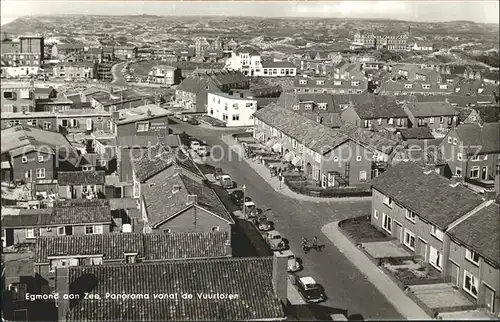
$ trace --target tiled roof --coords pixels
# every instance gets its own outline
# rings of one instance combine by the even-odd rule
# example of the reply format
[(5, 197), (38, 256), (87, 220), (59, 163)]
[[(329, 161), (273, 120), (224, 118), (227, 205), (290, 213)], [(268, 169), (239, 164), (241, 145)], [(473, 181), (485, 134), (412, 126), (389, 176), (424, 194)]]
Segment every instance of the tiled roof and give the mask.
[(371, 183), (372, 187), (391, 198), (397, 203), (413, 211), (419, 216), (427, 220), (442, 229), (447, 228), (447, 226), (473, 209), (482, 203), (482, 198), (475, 193), (460, 185), (454, 187), (450, 186), (451, 181), (440, 175), (434, 172), (425, 175), (423, 168), (411, 162), (402, 162), (390, 168), (381, 175), (373, 179)]
[(500, 205), (493, 203), (483, 208), (451, 229), (450, 229), (448, 233), (459, 240), (474, 251), (485, 257), (500, 267)]
[(124, 258), (124, 253), (138, 253), (138, 257), (145, 260), (171, 260), (222, 257), (229, 256), (226, 242), (230, 237), (227, 232), (221, 231), (219, 232), (199, 232), (160, 234), (127, 233), (121, 234), (98, 234), (63, 236), (43, 237), (37, 239), (35, 255), (37, 263), (46, 263), (51, 256), (102, 255), (104, 260), (116, 260)]
[(95, 205), (90, 204), (88, 205), (83, 205), (70, 207), (39, 209), (21, 210), (19, 215), (2, 216), (1, 221), (3, 227), (8, 227), (12, 228), (17, 227), (42, 227), (64, 225), (79, 225), (96, 223), (111, 223), (111, 212), (109, 206)]
[(477, 124), (461, 124), (455, 129), (465, 149), (467, 154), (473, 154), (477, 152), (477, 147), (481, 147), (480, 154), (493, 153), (500, 153), (500, 121), (495, 123), (485, 123), (481, 126)]
[(133, 169), (137, 179), (141, 182), (143, 182), (149, 178), (163, 170), (168, 167), (174, 163), (175, 153), (171, 148), (162, 144), (158, 144), (147, 149), (143, 149), (134, 151), (132, 162)]
[(218, 87), (221, 87), (225, 85), (239, 84), (249, 82), (249, 80), (244, 74), (239, 71), (228, 71), (222, 70), (224, 71), (209, 71), (204, 74), (211, 78)]
[(198, 93), (206, 90), (207, 86), (210, 87), (209, 84), (212, 83), (213, 85), (213, 81), (205, 77), (188, 76), (177, 86), (176, 90), (178, 90), (196, 94)]
[(316, 152), (323, 154), (348, 140), (347, 136), (331, 128), (321, 125), (310, 119), (292, 111), (282, 108), (276, 104), (270, 104), (254, 113), (254, 117), (271, 126), (281, 131), (285, 134), (295, 139), (301, 143), (306, 147)]
[(161, 139), (157, 136), (152, 135), (150, 136), (143, 135), (139, 136), (120, 136), (116, 138), (117, 143), (117, 147), (126, 148), (148, 148), (157, 144), (160, 140)]
[(387, 96), (372, 95), (366, 94), (360, 94), (353, 103), (353, 107), (358, 115), (361, 119), (393, 118), (402, 118), (407, 116), (403, 109), (398, 105), (393, 97)]
[(334, 95), (322, 93), (309, 93), (299, 94), (291, 92), (282, 92), (279, 98), (278, 103), (280, 106), (288, 109), (293, 111), (293, 106), (299, 104), (302, 102), (327, 103), (326, 110), (321, 110), (315, 107), (314, 106), (312, 111), (320, 113), (340, 113), (340, 109), (334, 104)]
[(450, 103), (446, 102), (411, 102), (406, 104), (406, 106), (413, 116), (418, 117), (428, 117), (449, 116), (455, 116), (459, 114), (454, 107)]
[(58, 184), (61, 185), (101, 185), (105, 183), (105, 171), (59, 171), (58, 174)]
[(320, 123), (326, 126), (334, 128), (340, 128), (342, 124), (341, 117), (339, 113), (316, 113), (318, 114), (310, 113), (302, 113), (303, 116), (307, 117), (307, 118), (317, 122), (319, 117), (319, 123)]
[(487, 73), (482, 73), (482, 78), (485, 79), (491, 80), (500, 81), (500, 76), (499, 72), (485, 72)]
[[(282, 305), (276, 295), (272, 281), (272, 257), (264, 258), (246, 258), (201, 260), (125, 265), (106, 265), (69, 268), (69, 282), (73, 283), (87, 276), (91, 276), (96, 285), (90, 290), (87, 283), (78, 283), (82, 289), (77, 289), (75, 284), (70, 284), (71, 293), (90, 292), (100, 294), (110, 293), (117, 294), (151, 294), (151, 298), (128, 300), (130, 310), (124, 310), (123, 301), (100, 301), (81, 300), (74, 305), (67, 315), (68, 321), (84, 320), (103, 321), (131, 320), (140, 321), (238, 321), (282, 319), (285, 317)], [(168, 294), (185, 292), (194, 294), (192, 300), (177, 300), (174, 305), (169, 300), (154, 300), (152, 294)], [(197, 293), (237, 294), (239, 299), (225, 300), (215, 300), (199, 299)]]
[(29, 145), (44, 145), (49, 147), (55, 151), (59, 149), (63, 151), (69, 149), (75, 152), (66, 137), (58, 132), (48, 131), (34, 127), (26, 127), (20, 125), (1, 130), (1, 153), (9, 152), (11, 150)]
[(418, 128), (400, 129), (398, 130), (404, 140), (413, 139), (417, 139), (421, 140), (426, 139), (433, 139), (434, 137), (428, 127), (416, 127)]
[(340, 132), (344, 134), (363, 145), (384, 153), (389, 155), (397, 145), (401, 144), (399, 138), (395, 135), (389, 134), (384, 131), (376, 132), (365, 129), (360, 128), (356, 125), (344, 122), (339, 129)]
[(93, 48), (89, 48), (89, 54), (98, 55), (99, 55), (103, 53), (103, 49), (102, 48), (92, 47)]

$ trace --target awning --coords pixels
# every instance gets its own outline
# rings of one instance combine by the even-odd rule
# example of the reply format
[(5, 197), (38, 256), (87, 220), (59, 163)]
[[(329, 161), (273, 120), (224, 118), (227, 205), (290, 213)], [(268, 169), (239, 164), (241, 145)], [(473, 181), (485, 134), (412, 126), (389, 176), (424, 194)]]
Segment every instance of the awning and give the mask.
[(284, 160), (288, 162), (291, 162), (294, 158), (295, 157), (293, 152), (287, 152), (284, 156)]
[(297, 167), (302, 167), (303, 160), (302, 159), (302, 158), (295, 156), (292, 160), (292, 164)]
[(8, 161), (2, 161), (1, 164), (1, 169), (10, 169), (11, 167), (10, 162)]
[(281, 152), (281, 147), (283, 146), (279, 143), (275, 143), (272, 147), (272, 150), (276, 152)]
[(275, 144), (275, 140), (273, 139), (271, 139), (266, 142), (265, 143), (266, 146), (271, 147)]

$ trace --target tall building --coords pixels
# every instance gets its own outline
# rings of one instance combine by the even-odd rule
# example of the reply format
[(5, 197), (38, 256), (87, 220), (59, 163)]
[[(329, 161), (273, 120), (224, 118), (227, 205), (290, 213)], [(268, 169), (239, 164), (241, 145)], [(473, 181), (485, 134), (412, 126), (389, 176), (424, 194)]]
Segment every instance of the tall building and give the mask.
[(20, 44), (20, 53), (41, 54), (42, 57), (43, 56), (44, 50), (44, 37), (42, 36), (21, 36), (20, 38), (19, 36)]

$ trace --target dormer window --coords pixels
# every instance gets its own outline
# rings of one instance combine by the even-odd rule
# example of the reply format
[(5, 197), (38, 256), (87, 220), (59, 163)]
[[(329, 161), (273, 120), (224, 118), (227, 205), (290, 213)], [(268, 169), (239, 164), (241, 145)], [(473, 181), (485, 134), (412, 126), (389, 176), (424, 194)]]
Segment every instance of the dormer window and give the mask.
[(322, 110), (326, 110), (327, 108), (327, 103), (318, 103), (318, 108)]
[(351, 84), (351, 86), (359, 86), (360, 82), (358, 81), (352, 81)]
[(299, 80), (299, 84), (303, 85), (307, 84), (307, 80)]
[(305, 109), (307, 110), (311, 110), (312, 108), (312, 104), (305, 104)]
[(297, 110), (295, 111), (299, 110), (299, 105), (293, 105), (293, 110)]
[(431, 88), (430, 84), (422, 84), (422, 88), (425, 89), (430, 89)]
[(174, 193), (174, 194), (178, 192), (178, 190), (179, 192), (181, 188), (180, 185), (174, 185), (172, 189), (172, 193)]
[(407, 89), (411, 89), (413, 87), (412, 84), (404, 84), (404, 88)]
[(124, 253), (125, 259), (125, 263), (131, 264), (132, 263), (136, 263), (136, 261), (137, 253)]
[(317, 80), (316, 83), (318, 85), (324, 85), (325, 83), (325, 81), (323, 80)]

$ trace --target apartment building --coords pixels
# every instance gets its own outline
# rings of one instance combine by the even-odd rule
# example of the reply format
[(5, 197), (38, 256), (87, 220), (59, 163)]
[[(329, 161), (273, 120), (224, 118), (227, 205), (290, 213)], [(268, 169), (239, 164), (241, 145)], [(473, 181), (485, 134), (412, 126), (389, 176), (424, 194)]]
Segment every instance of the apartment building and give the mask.
[(212, 92), (208, 92), (207, 109), (207, 114), (221, 121), (225, 122), (227, 127), (238, 126), (252, 126), (254, 123), (253, 115), (257, 110), (257, 100), (254, 99), (252, 94), (248, 91), (240, 90), (230, 90), (229, 93), (225, 93), (218, 91)]
[(137, 58), (138, 50), (139, 49), (135, 46), (115, 46), (114, 49), (114, 58), (120, 60), (127, 60)]
[(348, 78), (340, 79), (336, 79), (320, 77), (311, 77), (297, 78), (294, 83), (294, 92), (298, 94), (307, 93), (347, 94), (360, 94), (368, 90), (368, 80), (361, 72), (355, 71), (351, 71)]
[(164, 65), (159, 65), (152, 67), (148, 74), (148, 80), (153, 83), (158, 84), (173, 85), (178, 84), (181, 78), (181, 71), (176, 67)]
[(225, 69), (230, 70), (240, 71), (243, 75), (248, 76), (255, 76), (263, 74), (262, 68), (261, 57), (260, 53), (256, 50), (250, 47), (242, 47), (237, 49), (231, 53), (231, 57), (226, 61)]

